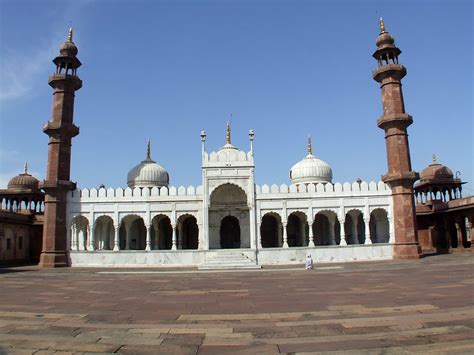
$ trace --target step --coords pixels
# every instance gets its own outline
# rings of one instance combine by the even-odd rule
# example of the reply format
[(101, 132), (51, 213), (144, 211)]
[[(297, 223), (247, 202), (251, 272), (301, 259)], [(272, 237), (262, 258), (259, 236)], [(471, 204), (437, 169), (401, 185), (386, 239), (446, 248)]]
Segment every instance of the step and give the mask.
[(245, 255), (245, 254), (237, 252), (220, 252), (215, 254), (198, 267), (199, 270), (220, 270), (243, 269), (258, 269), (262, 267), (256, 264), (256, 262)]

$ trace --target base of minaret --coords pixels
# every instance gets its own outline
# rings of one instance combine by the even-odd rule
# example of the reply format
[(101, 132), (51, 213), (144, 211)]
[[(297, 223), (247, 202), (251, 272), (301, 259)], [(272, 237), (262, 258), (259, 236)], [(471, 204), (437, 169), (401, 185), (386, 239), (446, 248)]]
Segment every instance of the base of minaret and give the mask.
[(40, 256), (40, 261), (38, 265), (41, 268), (52, 268), (67, 267), (69, 266), (68, 257), (66, 253), (65, 252), (61, 252), (57, 251), (59, 252), (42, 252)]
[(420, 258), (422, 254), (422, 250), (420, 245), (416, 242), (417, 243), (395, 243), (393, 249), (393, 259), (401, 260), (412, 259), (418, 259)]

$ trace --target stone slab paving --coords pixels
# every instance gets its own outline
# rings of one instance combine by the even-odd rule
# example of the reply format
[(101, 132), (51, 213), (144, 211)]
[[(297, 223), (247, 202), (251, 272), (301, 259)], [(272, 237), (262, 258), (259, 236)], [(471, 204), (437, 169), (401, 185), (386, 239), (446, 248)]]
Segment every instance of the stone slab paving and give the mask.
[(43, 270), (33, 267), (0, 268), (0, 354), (39, 354), (106, 353), (143, 354), (274, 354), (281, 353), (322, 354), (467, 354), (474, 353), (474, 265), (471, 253), (434, 256), (415, 261), (358, 263), (331, 265), (316, 265), (315, 270), (307, 271), (302, 268), (266, 268), (260, 270), (223, 272), (199, 272), (195, 270), (117, 269), (78, 268)]

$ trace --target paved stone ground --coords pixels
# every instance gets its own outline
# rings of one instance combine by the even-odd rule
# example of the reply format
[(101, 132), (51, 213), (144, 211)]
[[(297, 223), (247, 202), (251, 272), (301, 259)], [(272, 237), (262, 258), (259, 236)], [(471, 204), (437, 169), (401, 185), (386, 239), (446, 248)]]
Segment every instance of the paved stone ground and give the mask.
[(315, 271), (287, 268), (232, 272), (198, 272), (194, 270), (165, 271), (161, 269), (70, 269), (40, 270), (33, 267), (19, 267), (0, 270), (0, 352), (18, 354), (85, 353), (220, 354), (323, 353), (335, 351), (342, 354), (474, 353), (474, 269), (473, 258), (470, 253), (427, 257), (417, 261), (316, 265)]

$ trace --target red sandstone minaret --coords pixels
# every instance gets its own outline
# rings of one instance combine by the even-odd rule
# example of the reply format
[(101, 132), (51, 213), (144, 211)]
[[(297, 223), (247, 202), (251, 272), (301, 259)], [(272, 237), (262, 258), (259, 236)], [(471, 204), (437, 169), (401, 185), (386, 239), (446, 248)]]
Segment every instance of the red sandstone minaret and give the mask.
[(388, 166), (388, 173), (381, 178), (392, 188), (393, 202), (393, 218), (395, 239), (394, 252), (394, 258), (401, 259), (419, 258), (421, 254), (421, 249), (418, 242), (413, 191), (413, 184), (418, 178), (418, 174), (411, 169), (411, 164), (407, 128), (413, 121), (411, 116), (405, 113), (401, 83), (401, 79), (407, 74), (404, 66), (398, 63), (398, 57), (401, 52), (395, 45), (394, 39), (385, 29), (382, 17), (379, 22), (381, 31), (376, 40), (377, 49), (372, 56), (378, 61), (378, 67), (373, 73), (373, 79), (381, 84), (383, 110), (383, 114), (377, 121), (378, 127), (385, 130), (386, 147)]
[(74, 98), (75, 92), (82, 87), (82, 82), (76, 74), (77, 69), (81, 64), (77, 57), (78, 50), (72, 39), (72, 30), (70, 28), (67, 41), (61, 46), (59, 56), (53, 60), (56, 66), (56, 73), (49, 77), (49, 85), (54, 89), (53, 98), (53, 103), (51, 119), (44, 125), (43, 130), (49, 137), (47, 173), (45, 181), (41, 182), (41, 187), (45, 192), (45, 205), (43, 235), (43, 245), (39, 265), (46, 268), (68, 266), (67, 247), (66, 204), (67, 193), (75, 188), (75, 183), (70, 181), (71, 139), (79, 134), (79, 128), (73, 124)]

